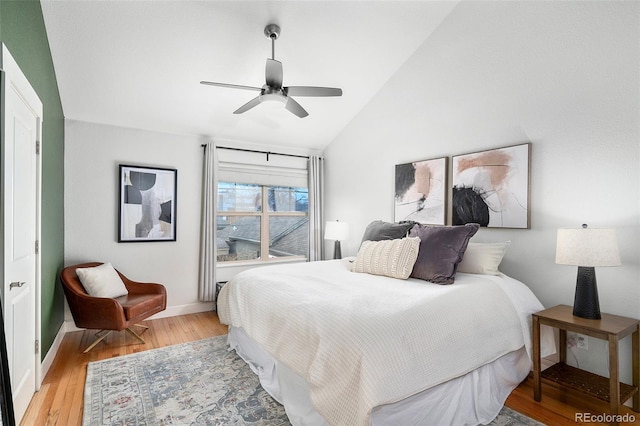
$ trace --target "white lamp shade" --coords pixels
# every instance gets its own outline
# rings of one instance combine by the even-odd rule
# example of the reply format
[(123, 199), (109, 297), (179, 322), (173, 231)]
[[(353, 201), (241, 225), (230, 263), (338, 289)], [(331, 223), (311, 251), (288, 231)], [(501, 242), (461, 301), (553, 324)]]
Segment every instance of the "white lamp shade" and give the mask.
[(615, 230), (611, 229), (586, 228), (572, 229), (563, 228), (558, 230), (557, 236), (556, 263), (561, 264), (588, 267), (617, 266), (621, 265), (621, 263)]
[(334, 240), (339, 241), (346, 240), (348, 236), (348, 224), (344, 222), (334, 221), (330, 221), (325, 223), (325, 233), (324, 238), (327, 240)]

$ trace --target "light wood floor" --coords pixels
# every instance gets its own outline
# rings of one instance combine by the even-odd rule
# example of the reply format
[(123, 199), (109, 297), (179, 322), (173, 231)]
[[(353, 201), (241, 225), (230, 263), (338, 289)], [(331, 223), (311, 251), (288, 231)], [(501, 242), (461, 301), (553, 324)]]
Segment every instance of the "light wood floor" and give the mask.
[[(151, 327), (143, 334), (146, 344), (140, 344), (126, 332), (113, 333), (86, 355), (81, 352), (94, 341), (94, 331), (79, 331), (66, 334), (54, 362), (46, 376), (40, 391), (35, 394), (20, 425), (27, 426), (54, 425), (61, 426), (82, 425), (83, 396), (86, 373), (86, 365), (90, 362), (180, 343), (226, 334), (227, 326), (221, 325), (215, 312), (205, 312), (142, 322)], [(608, 412), (607, 404), (592, 399), (561, 391), (549, 385), (544, 385), (542, 400), (539, 404), (533, 400), (533, 384), (530, 378), (513, 391), (506, 403), (508, 407), (549, 425), (575, 425), (575, 413), (589, 412), (595, 415)], [(635, 422), (630, 424), (640, 425), (640, 415), (625, 407), (623, 413), (629, 413), (635, 416)]]
[(40, 390), (34, 396), (21, 422), (22, 426), (56, 425), (61, 426), (82, 425), (83, 397), (87, 363), (181, 343), (227, 334), (227, 326), (221, 325), (215, 312), (207, 312), (145, 321), (141, 323), (151, 327), (141, 335), (146, 343), (141, 344), (127, 332), (113, 332), (87, 354), (82, 353), (95, 339), (95, 331), (79, 331), (66, 334), (55, 359), (44, 380)]

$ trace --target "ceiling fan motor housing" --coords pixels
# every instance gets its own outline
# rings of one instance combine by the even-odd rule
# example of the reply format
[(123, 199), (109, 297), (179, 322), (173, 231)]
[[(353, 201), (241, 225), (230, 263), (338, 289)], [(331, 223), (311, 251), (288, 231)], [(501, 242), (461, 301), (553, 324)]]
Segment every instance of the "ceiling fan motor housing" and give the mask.
[(265, 27), (264, 32), (265, 36), (270, 39), (274, 39), (273, 40), (277, 39), (280, 35), (281, 30), (279, 26), (275, 24), (270, 24)]

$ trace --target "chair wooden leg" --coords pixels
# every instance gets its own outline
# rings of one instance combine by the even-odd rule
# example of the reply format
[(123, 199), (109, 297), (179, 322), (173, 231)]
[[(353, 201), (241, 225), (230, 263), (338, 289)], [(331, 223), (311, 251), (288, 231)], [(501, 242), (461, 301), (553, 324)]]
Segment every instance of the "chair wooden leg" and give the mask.
[(103, 330), (95, 334), (99, 336), (92, 344), (83, 351), (83, 353), (87, 353), (88, 352), (92, 349), (100, 342), (112, 332), (112, 330), (110, 330), (103, 334), (101, 334), (101, 333), (106, 330)]
[(147, 343), (135, 332), (130, 328), (126, 328), (126, 331), (133, 335), (136, 338), (143, 344)]
[(145, 329), (149, 329), (149, 327), (145, 325), (138, 323), (139, 324), (135, 324), (135, 326), (140, 327)]

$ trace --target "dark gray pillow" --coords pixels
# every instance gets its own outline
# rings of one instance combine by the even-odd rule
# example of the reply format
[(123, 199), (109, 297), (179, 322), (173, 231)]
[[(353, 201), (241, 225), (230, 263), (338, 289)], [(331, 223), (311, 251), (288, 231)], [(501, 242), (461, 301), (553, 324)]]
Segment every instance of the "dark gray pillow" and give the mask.
[(410, 276), (439, 284), (453, 284), (458, 264), (462, 259), (470, 239), (478, 230), (480, 226), (476, 223), (457, 226), (435, 226), (416, 224), (411, 230), (408, 236), (419, 237), (421, 241), (417, 260)]
[(370, 223), (365, 230), (362, 241), (376, 241), (397, 239), (406, 237), (409, 230), (414, 226), (415, 222), (411, 221), (405, 221), (398, 223), (391, 223), (377, 220)]

